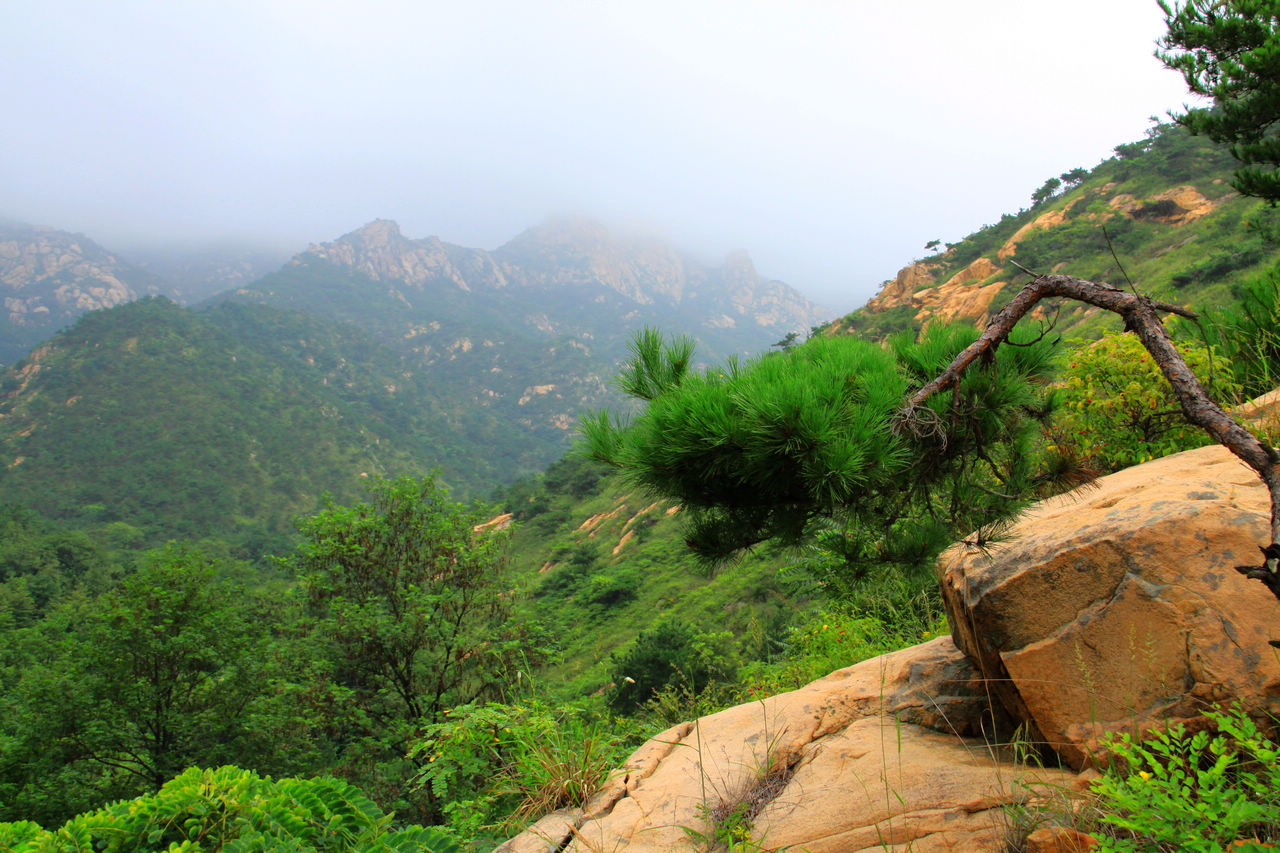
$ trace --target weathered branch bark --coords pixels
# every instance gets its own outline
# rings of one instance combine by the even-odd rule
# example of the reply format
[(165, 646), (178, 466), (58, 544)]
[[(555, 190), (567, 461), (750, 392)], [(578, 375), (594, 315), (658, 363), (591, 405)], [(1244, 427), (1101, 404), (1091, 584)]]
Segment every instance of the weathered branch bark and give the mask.
[[(1059, 297), (1077, 300), (1122, 315), (1127, 328), (1137, 335), (1171, 385), (1186, 419), (1203, 430), (1256, 471), (1269, 492), (1271, 504), (1269, 548), (1280, 544), (1280, 455), (1249, 432), (1213, 401), (1177, 351), (1160, 321), (1158, 312), (1174, 313), (1194, 318), (1194, 314), (1177, 306), (1154, 301), (1137, 294), (1066, 275), (1047, 275), (1038, 277), (1022, 289), (1007, 306), (992, 319), (980, 337), (957, 356), (944, 372), (907, 399), (900, 416), (904, 424), (918, 418), (917, 410), (932, 395), (955, 385), (965, 370), (978, 358), (991, 355), (1006, 340), (1016, 323), (1042, 299)], [(1268, 576), (1266, 586), (1280, 599), (1280, 583)], [(1266, 564), (1261, 569), (1273, 575)]]

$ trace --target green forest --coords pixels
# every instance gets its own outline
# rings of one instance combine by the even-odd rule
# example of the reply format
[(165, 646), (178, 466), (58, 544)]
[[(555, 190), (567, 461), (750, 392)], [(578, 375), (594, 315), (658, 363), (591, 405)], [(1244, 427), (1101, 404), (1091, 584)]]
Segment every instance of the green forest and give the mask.
[[(933, 562), (957, 538), (991, 543), (1027, 505), (1132, 465), (1210, 442), (1182, 418), (1173, 392), (1122, 320), (1072, 305), (1022, 324), (999, 350), (921, 406), (915, 430), (897, 428), (901, 404), (979, 337), (977, 325), (928, 319), (914, 303), (859, 311), (750, 359), (703, 359), (693, 340), (658, 328), (634, 329), (623, 366), (567, 456), (512, 433), (499, 411), (448, 407), (449, 371), (410, 370), (401, 353), (379, 344), (379, 304), (353, 300), (343, 281), (334, 317), (305, 313), (299, 293), (314, 271), (299, 265), (262, 284), (272, 298), (225, 298), (191, 311), (160, 297), (88, 314), (0, 375), (0, 851), (181, 850), (488, 850), (555, 808), (584, 804), (631, 751), (672, 724), (799, 686), (839, 668), (947, 633)], [(1275, 6), (1235, 0), (1169, 10), (1166, 62), (1220, 101), (1220, 108), (1159, 125), (1091, 170), (1075, 169), (1030, 192), (1031, 205), (924, 259), (940, 283), (985, 257), (1000, 268), (979, 284), (1008, 280), (989, 312), (1006, 305), (1031, 272), (1062, 271), (1190, 307), (1198, 316), (1165, 323), (1180, 355), (1217, 404), (1234, 407), (1280, 385), (1280, 235), (1276, 220), (1275, 80), (1206, 71), (1206, 57), (1278, 52)], [(1190, 184), (1213, 208), (1193, 221), (1175, 221), (1160, 194)], [(1256, 796), (1247, 826), (1280, 838), (1280, 802)], [(1125, 778), (1103, 777), (1117, 808), (1142, 815)], [(1126, 828), (1111, 849), (1173, 849)], [(1023, 232), (1014, 256), (999, 253), (1022, 228), (1056, 211), (1053, 223)], [(729, 829), (705, 848), (753, 850)], [(1252, 124), (1234, 110), (1244, 100), (1267, 113)], [(1257, 755), (1275, 745), (1247, 731)]]

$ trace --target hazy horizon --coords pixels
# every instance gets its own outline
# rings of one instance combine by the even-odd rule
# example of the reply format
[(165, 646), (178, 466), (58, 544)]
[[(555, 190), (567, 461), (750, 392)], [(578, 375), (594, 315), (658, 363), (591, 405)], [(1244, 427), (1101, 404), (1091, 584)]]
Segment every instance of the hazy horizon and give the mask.
[(852, 2), (513, 2), (341, 4), (235, 0), (208, 6), (126, 1), (109, 4), (52, 1), (12, 5), (0, 38), (7, 132), (0, 140), (0, 217), (79, 232), (121, 254), (146, 246), (241, 243), (293, 253), (381, 218), (397, 220), (405, 234), (491, 250), (551, 216), (584, 215), (621, 230), (649, 232), (711, 263), (745, 249), (762, 276), (787, 282), (815, 301), (842, 312), (859, 305), (931, 240), (953, 241), (1024, 206), (1043, 180), (1077, 166), (1091, 167), (1189, 98), (1181, 79), (1151, 56), (1164, 21), (1156, 3), (923, 2), (897, 9)]

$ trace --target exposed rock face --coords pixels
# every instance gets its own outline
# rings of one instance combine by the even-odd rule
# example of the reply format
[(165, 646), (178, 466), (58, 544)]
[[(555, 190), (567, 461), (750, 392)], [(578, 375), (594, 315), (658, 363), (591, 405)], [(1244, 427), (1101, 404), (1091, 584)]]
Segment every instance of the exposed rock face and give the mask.
[[(428, 281), (443, 280), (451, 282), (461, 290), (470, 291), (474, 287), (494, 288), (506, 285), (506, 280), (498, 266), (485, 252), (446, 244), (434, 237), (412, 241), (401, 234), (398, 224), (389, 220), (376, 220), (330, 243), (310, 245), (306, 254), (359, 272), (376, 281), (398, 282), (418, 288)], [(300, 263), (302, 258), (295, 258), (292, 263)]]
[(1184, 185), (1160, 193), (1148, 199), (1138, 199), (1128, 194), (1117, 195), (1109, 201), (1109, 206), (1133, 218), (1173, 225), (1182, 225), (1200, 218), (1215, 210), (1216, 203), (1208, 199), (1192, 186)]
[[(571, 287), (609, 291), (638, 306), (665, 305), (696, 305), (712, 327), (731, 328), (740, 323), (782, 330), (804, 330), (826, 319), (826, 313), (784, 283), (761, 279), (745, 252), (732, 252), (719, 268), (706, 267), (655, 238), (619, 236), (598, 223), (582, 218), (554, 219), (526, 231), (493, 252), (452, 245), (433, 237), (417, 240), (404, 237), (395, 221), (377, 220), (330, 243), (314, 245), (290, 263), (297, 265), (315, 257), (360, 273), (376, 281), (399, 283), (419, 290), (429, 283), (445, 281), (465, 292), (487, 292), (509, 287), (530, 291), (561, 291)], [(537, 315), (548, 332), (561, 333), (568, 331), (551, 317)]]
[(1002, 262), (1015, 255), (1017, 244), (1035, 231), (1059, 226), (1065, 221), (1066, 215), (1072, 206), (1081, 199), (1076, 198), (1062, 208), (1048, 211), (1017, 230), (1006, 242), (996, 254)]
[(757, 797), (763, 779), (776, 782), (774, 794), (752, 822), (751, 838), (765, 850), (793, 849), (821, 853), (882, 850), (909, 843), (913, 851), (987, 851), (995, 848), (1000, 832), (1000, 804), (1025, 798), (1028, 790), (1014, 782), (1031, 776), (1054, 785), (1071, 785), (1073, 775), (1059, 771), (1031, 771), (1010, 761), (980, 736), (993, 730), (987, 692), (972, 666), (946, 637), (836, 672), (801, 689), (676, 726), (641, 747), (580, 815), (556, 814), (498, 849), (507, 853), (625, 849), (634, 853), (694, 849), (689, 832), (709, 834), (707, 809)]
[(1017, 523), (1008, 542), (983, 553), (957, 546), (942, 557), (944, 596), (957, 644), (977, 661), (1007, 710), (1030, 723), (1076, 768), (1087, 764), (1104, 733), (1181, 720), (1195, 725), (1207, 705), (1238, 700), (1250, 711), (1280, 712), (1280, 660), (1267, 641), (1280, 635), (1280, 605), (1263, 586), (1234, 572), (1235, 564), (1257, 563), (1259, 545), (1268, 539), (1269, 498), (1254, 472), (1218, 445), (1165, 457), (1100, 479), (1097, 485), (1040, 503)]
[(904, 304), (911, 304), (911, 296), (918, 288), (933, 284), (936, 280), (936, 273), (941, 268), (939, 264), (927, 261), (919, 261), (900, 270), (894, 280), (885, 283), (880, 292), (867, 303), (867, 309), (873, 311), (881, 311)]
[(9, 322), (19, 326), (42, 326), (60, 322), (85, 311), (114, 306), (138, 298), (138, 285), (148, 278), (83, 236), (42, 227), (0, 228), (0, 288)]
[(976, 284), (1002, 272), (1001, 268), (985, 257), (980, 257), (939, 286), (920, 290), (914, 296), (913, 304), (920, 306), (916, 318), (923, 322), (933, 318), (946, 323), (955, 320), (984, 322), (989, 307), (995, 298), (1008, 283), (1000, 280), (984, 286)]

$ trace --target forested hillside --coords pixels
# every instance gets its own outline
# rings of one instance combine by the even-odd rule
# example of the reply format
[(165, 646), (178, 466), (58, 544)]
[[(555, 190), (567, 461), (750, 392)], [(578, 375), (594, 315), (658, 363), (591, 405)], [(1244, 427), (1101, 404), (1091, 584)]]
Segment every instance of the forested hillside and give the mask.
[(270, 553), (292, 538), (292, 516), (314, 510), (325, 492), (344, 498), (360, 495), (362, 478), (440, 468), (461, 493), (487, 490), (507, 472), (537, 465), (532, 442), (483, 411), (450, 406), (451, 394), (428, 373), (408, 374), (397, 356), (356, 329), (295, 311), (225, 303), (199, 313), (184, 309), (161, 297), (89, 314), (5, 374), (0, 390), (0, 447), (4, 448), (0, 493), (5, 503), (21, 502), (44, 515), (84, 526), (122, 522), (141, 530), (145, 542), (212, 537), (232, 543), (247, 557)]

